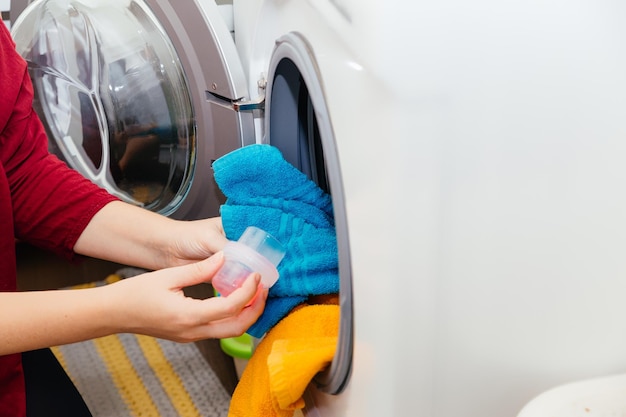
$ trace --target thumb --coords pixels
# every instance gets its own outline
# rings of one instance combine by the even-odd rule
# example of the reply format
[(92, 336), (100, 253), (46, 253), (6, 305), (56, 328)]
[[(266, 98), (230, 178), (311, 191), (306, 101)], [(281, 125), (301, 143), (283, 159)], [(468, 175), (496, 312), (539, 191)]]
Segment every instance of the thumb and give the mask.
[(177, 270), (175, 276), (175, 283), (177, 287), (182, 288), (192, 286), (198, 284), (210, 282), (212, 278), (222, 265), (224, 261), (223, 252), (219, 251), (207, 259), (194, 263), (174, 268)]

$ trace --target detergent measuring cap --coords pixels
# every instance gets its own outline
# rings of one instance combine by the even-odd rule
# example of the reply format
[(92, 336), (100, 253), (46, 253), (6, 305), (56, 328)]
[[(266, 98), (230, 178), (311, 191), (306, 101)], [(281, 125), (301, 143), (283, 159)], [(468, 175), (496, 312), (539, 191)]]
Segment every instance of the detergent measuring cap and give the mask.
[(286, 249), (278, 240), (262, 229), (250, 225), (244, 232), (238, 240), (228, 242), (223, 250), (224, 256), (224, 263), (212, 280), (212, 286), (223, 296), (227, 296), (242, 285), (248, 276), (253, 272), (258, 272), (261, 276), (261, 283), (264, 288), (269, 288), (278, 280), (279, 274), (276, 268), (285, 255)]

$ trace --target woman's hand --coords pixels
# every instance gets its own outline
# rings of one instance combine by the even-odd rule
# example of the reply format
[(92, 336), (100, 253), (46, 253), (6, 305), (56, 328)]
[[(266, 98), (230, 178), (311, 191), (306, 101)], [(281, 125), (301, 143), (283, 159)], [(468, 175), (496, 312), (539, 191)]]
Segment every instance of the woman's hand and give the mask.
[(76, 253), (123, 264), (154, 270), (193, 263), (207, 258), (222, 249), (228, 240), (225, 238), (220, 217), (191, 221), (176, 220), (120, 201), (115, 201), (106, 205), (94, 216), (77, 241), (74, 247)]
[(226, 297), (217, 297), (201, 300), (185, 297), (182, 288), (210, 281), (223, 262), (223, 255), (219, 253), (211, 258), (195, 263), (144, 274), (104, 286), (78, 290), (62, 290), (19, 292), (0, 292), (0, 340), (0, 355), (82, 341), (117, 333), (137, 333), (182, 342), (189, 342), (201, 339), (231, 337), (241, 335), (255, 322), (264, 309), (267, 293), (259, 284), (259, 274), (251, 274), (243, 286)]
[(225, 236), (220, 217), (190, 221), (176, 221), (172, 226), (171, 239), (169, 243), (169, 247), (167, 261), (169, 266), (183, 265), (205, 259), (222, 250), (224, 246), (228, 241)]
[(102, 288), (107, 294), (106, 299), (110, 302), (114, 312), (112, 319), (119, 320), (123, 327), (118, 332), (132, 332), (182, 342), (189, 342), (209, 338), (221, 338), (241, 335), (257, 320), (264, 308), (267, 292), (259, 285), (260, 279), (259, 274), (251, 274), (242, 287), (226, 297), (215, 297), (203, 300), (186, 297), (182, 288), (209, 281), (223, 263), (223, 255), (219, 253), (206, 260), (182, 266), (152, 272), (126, 279)]

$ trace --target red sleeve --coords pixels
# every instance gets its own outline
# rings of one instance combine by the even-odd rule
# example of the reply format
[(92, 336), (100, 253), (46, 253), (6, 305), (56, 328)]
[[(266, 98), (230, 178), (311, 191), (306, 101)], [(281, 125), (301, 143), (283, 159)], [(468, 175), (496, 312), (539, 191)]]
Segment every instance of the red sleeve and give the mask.
[[(11, 39), (0, 39), (0, 117), (0, 162), (4, 167), (9, 183), (14, 218), (15, 236), (20, 239), (70, 258), (74, 254), (73, 248), (78, 238), (91, 219), (102, 207), (116, 198), (68, 167), (56, 157), (48, 153), (46, 133), (37, 115), (32, 109), (33, 91), (24, 60), (14, 51)], [(9, 37), (7, 30), (0, 30), (0, 37)]]

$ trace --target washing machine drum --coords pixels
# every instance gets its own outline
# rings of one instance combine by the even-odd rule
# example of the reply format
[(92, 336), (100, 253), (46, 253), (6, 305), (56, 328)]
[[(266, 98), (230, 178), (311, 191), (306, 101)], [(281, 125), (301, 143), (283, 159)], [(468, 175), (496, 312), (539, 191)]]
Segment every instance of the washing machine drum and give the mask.
[(149, 9), (142, 2), (109, 0), (105, 3), (90, 1), (43, 1), (32, 3), (12, 29), (18, 50), (27, 61), (36, 92), (35, 106), (48, 130), (51, 150), (86, 177), (126, 201), (166, 214), (174, 210), (189, 188), (196, 145), (193, 109), (185, 76), (175, 50)]

